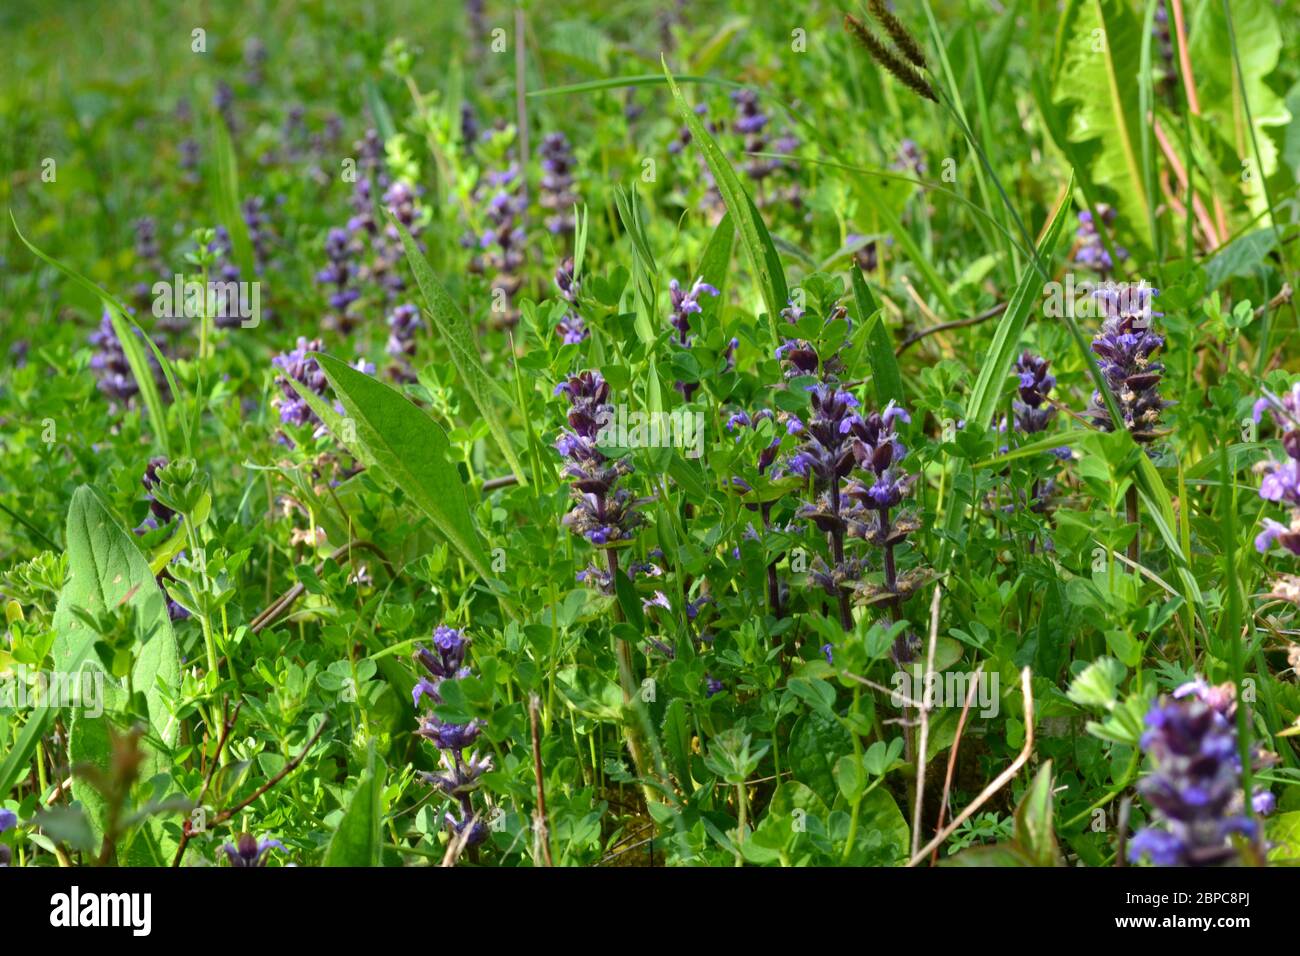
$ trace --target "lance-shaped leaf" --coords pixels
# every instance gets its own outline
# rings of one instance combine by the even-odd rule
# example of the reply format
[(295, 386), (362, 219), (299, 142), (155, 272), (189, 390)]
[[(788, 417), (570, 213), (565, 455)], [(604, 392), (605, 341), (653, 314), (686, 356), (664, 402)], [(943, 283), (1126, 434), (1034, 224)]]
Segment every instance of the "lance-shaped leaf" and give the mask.
[(485, 370), (475, 344), (477, 339), (466, 318), (437, 277), (407, 230), (394, 219), (393, 223), (399, 232), (406, 256), (426, 306), (425, 310), (447, 347), (464, 386), (506, 458), (509, 466), (520, 483), (527, 483), (521, 463), (514, 448), (499, 409), (511, 406), (511, 400), (505, 391)]
[(1070, 448), (1096, 433), (1092, 429), (1078, 428), (1049, 434), (1044, 437), (1027, 442), (1000, 453), (994, 457), (973, 463), (972, 468), (979, 469), (994, 467), (1002, 468), (1012, 460), (1052, 452), (1059, 448)]
[[(70, 567), (54, 616), (55, 641), (51, 653), (55, 670), (67, 676), (101, 669), (93, 648), (99, 636), (73, 611), (75, 607), (97, 617), (125, 605), (134, 608), (135, 641), (132, 686), (145, 697), (152, 735), (168, 747), (176, 741), (177, 725), (169, 710), (163, 688), (176, 692), (180, 684), (179, 656), (165, 601), (144, 555), (90, 487), (82, 485), (75, 492), (68, 513), (65, 537)], [(24, 774), (38, 742), (60, 711), (57, 700), (34, 708), (15, 745), (0, 765), (0, 795), (8, 791)], [(103, 677), (104, 699), (94, 703), (120, 705), (124, 695), (108, 677)], [(147, 775), (166, 770), (165, 754), (149, 746)]]
[(860, 269), (853, 265), (850, 270), (853, 291), (859, 314), (859, 321), (865, 324), (865, 341), (868, 359), (872, 372), (872, 384), (878, 404), (883, 407), (891, 400), (903, 405), (904, 401), (902, 377), (889, 333), (883, 322), (883, 317), (863, 277)]
[(312, 353), (355, 427), (355, 442), (341, 427), (335, 436), (354, 449), (360, 459), (374, 463), (381, 473), (405, 492), (430, 519), (451, 544), (486, 581), (492, 578), (484, 544), (472, 518), (464, 484), (450, 456), (450, 443), (443, 429), (428, 415), (393, 388), (324, 353)]
[(775, 339), (779, 313), (789, 297), (784, 274), (771, 239), (752, 201), (745, 190), (726, 156), (686, 101), (664, 62), (665, 76), (684, 121), (689, 129), (694, 143), (699, 147), (727, 208), (734, 221), (754, 275), (757, 279)]
[(730, 213), (724, 213), (702, 254), (698, 272), (703, 281), (719, 290), (719, 296), (701, 296), (699, 327), (704, 330), (715, 324), (717, 317), (721, 315), (727, 292), (727, 286), (734, 243), (735, 229)]
[(1061, 857), (1054, 830), (1052, 762), (1048, 760), (1043, 765), (1023, 797), (1015, 812), (1014, 819), (1014, 840), (1018, 847), (1036, 866), (1045, 867), (1061, 865)]
[(386, 770), (383, 761), (376, 756), (372, 747), (369, 754), (368, 766), (351, 798), (326, 851), (324, 865), (328, 867), (375, 867), (380, 865), (383, 810), (382, 796)]
[[(152, 424), (158, 448), (165, 456), (170, 457), (170, 441), (164, 407), (143, 347), (148, 346), (163, 371), (172, 394), (179, 399), (183, 395), (173, 374), (170, 363), (154, 343), (132, 319), (120, 301), (94, 282), (60, 260), (48, 254), (29, 241), (19, 228), (16, 220), (11, 212), (11, 222), (20, 240), (36, 256), (62, 273), (90, 294), (100, 299), (108, 314), (138, 387), (146, 411)], [(188, 426), (181, 415), (181, 425), (188, 455), (190, 442)]]
[(1067, 188), (1037, 251), (1040, 264), (1027, 264), (1009, 306), (1000, 319), (990, 348), (981, 367), (980, 374), (968, 400), (966, 419), (980, 429), (988, 428), (992, 421), (1030, 313), (1042, 300), (1042, 270), (1048, 270), (1062, 227), (1072, 190)]
[(132, 686), (145, 696), (152, 731), (167, 745), (175, 741), (177, 728), (158, 682), (174, 690), (180, 687), (179, 656), (164, 597), (147, 561), (130, 534), (120, 525), (91, 487), (82, 485), (74, 494), (67, 519), (66, 537), (69, 560), (69, 577), (60, 595), (54, 618), (56, 637), (52, 652), (56, 669), (74, 674), (85, 661), (97, 666), (92, 650), (98, 636), (72, 611), (75, 607), (97, 616), (125, 605), (134, 608), (136, 629)]
[(213, 134), (213, 150), (216, 175), (213, 180), (213, 202), (221, 221), (230, 238), (233, 256), (243, 279), (252, 280), (256, 278), (255, 262), (249, 230), (242, 214), (239, 189), (237, 159), (234, 146), (224, 121), (219, 117), (214, 117), (211, 126)]

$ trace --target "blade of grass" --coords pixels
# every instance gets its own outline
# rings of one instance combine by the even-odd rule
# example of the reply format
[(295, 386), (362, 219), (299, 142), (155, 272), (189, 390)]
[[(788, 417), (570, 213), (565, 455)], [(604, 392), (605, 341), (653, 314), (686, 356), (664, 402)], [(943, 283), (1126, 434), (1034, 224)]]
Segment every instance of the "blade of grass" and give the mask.
[(778, 339), (777, 322), (788, 295), (785, 277), (765, 227), (727, 158), (693, 110), (688, 105), (664, 60), (663, 65), (664, 73), (679, 111), (714, 178), (726, 206), (735, 221), (745, 251), (765, 305), (774, 341)]
[(214, 181), (214, 204), (218, 217), (230, 236), (235, 261), (245, 281), (252, 281), (256, 274), (251, 239), (241, 211), (237, 161), (234, 146), (224, 121), (218, 115), (214, 115), (210, 124), (213, 131), (213, 149), (216, 175)]
[(883, 317), (860, 271), (855, 265), (850, 267), (853, 290), (860, 321), (864, 323), (867, 357), (872, 370), (872, 386), (875, 392), (877, 403), (882, 407), (892, 400), (902, 406), (904, 400), (903, 381), (889, 334), (883, 323)]
[[(1005, 381), (1010, 370), (1031, 310), (1041, 299), (1042, 286), (1036, 265), (1029, 265), (1025, 270), (1007, 309), (999, 320), (991, 346), (982, 363), (979, 376), (968, 400), (966, 417), (979, 431), (989, 427), (997, 408)], [(1062, 229), (1071, 190), (1067, 188), (1036, 251), (1036, 259), (1049, 266)]]
[[(46, 253), (28, 240), (19, 227), (11, 211), (11, 222), (20, 240), (33, 254), (65, 275), (101, 301), (109, 313), (112, 325), (136, 380), (159, 449), (164, 456), (171, 457), (170, 442), (164, 406), (137, 335), (149, 345), (164, 372), (174, 396), (180, 397), (180, 393), (168, 362), (155, 345), (133, 321), (122, 304), (111, 294), (73, 268)], [(187, 456), (191, 453), (189, 428), (181, 415)]]
[(746, 84), (717, 77), (683, 74), (674, 74), (667, 76), (660, 74), (640, 74), (631, 76), (612, 77), (530, 91), (526, 94), (528, 98), (536, 98), (562, 96), (620, 88), (663, 85), (671, 80), (684, 84), (700, 84), (713, 85), (735, 89), (744, 88)]
[(408, 263), (412, 269), (426, 307), (425, 311), (446, 344), (463, 385), (482, 416), (514, 475), (521, 484), (527, 484), (523, 467), (510, 440), (510, 435), (498, 410), (499, 405), (512, 407), (512, 401), (502, 387), (486, 373), (476, 347), (477, 338), (464, 315), (436, 276), (408, 231), (390, 213), (390, 218), (399, 233)]

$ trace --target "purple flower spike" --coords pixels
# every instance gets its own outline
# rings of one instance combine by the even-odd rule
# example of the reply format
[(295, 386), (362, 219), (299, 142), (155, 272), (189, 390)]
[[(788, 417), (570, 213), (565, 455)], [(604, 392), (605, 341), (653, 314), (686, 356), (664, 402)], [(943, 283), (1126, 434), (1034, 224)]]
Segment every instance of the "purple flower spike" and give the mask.
[(1012, 402), (1016, 428), (1027, 434), (1034, 434), (1046, 430), (1055, 414), (1055, 408), (1050, 405), (1048, 397), (1056, 382), (1055, 377), (1048, 372), (1050, 362), (1027, 351), (1018, 358), (1015, 369), (1019, 379), (1017, 397)]
[(633, 470), (627, 459), (611, 461), (596, 447), (603, 429), (611, 425), (614, 409), (608, 402), (610, 387), (598, 371), (583, 371), (558, 385), (553, 392), (567, 396), (570, 403), (568, 417), (569, 431), (561, 433), (555, 444), (557, 451), (568, 460), (563, 474), (572, 481), (571, 492), (574, 505), (563, 521), (576, 534), (600, 548), (629, 537), (642, 518), (635, 510), (637, 503), (629, 491), (617, 487), (619, 480)]
[[(1122, 288), (1108, 287), (1096, 290), (1095, 295), (1106, 317), (1099, 333), (1093, 340), (1092, 350), (1099, 358), (1098, 366), (1123, 416), (1123, 425), (1139, 443), (1150, 443), (1157, 437), (1161, 411), (1170, 404), (1160, 399), (1159, 386), (1164, 367), (1151, 356), (1164, 345), (1164, 338), (1151, 330), (1151, 319), (1160, 314), (1151, 311), (1151, 300), (1158, 293), (1150, 287), (1141, 284)], [(1100, 393), (1095, 393), (1088, 413), (1098, 426), (1108, 431), (1116, 428)]]
[(422, 697), (427, 696), (435, 703), (441, 703), (438, 693), (438, 684), (426, 677), (420, 677), (412, 692), (413, 706), (419, 708)]
[(389, 375), (397, 381), (403, 383), (415, 382), (417, 378), (411, 363), (415, 355), (417, 345), (416, 338), (423, 326), (418, 306), (408, 303), (403, 303), (395, 307), (388, 317), (387, 322), (389, 334), (385, 349), (386, 353), (396, 360), (389, 368)]
[[(1077, 244), (1074, 261), (1078, 266), (1106, 275), (1114, 268), (1115, 262), (1106, 248), (1093, 216), (1085, 209), (1078, 216), (1080, 225), (1076, 233)], [(1109, 228), (1114, 222), (1117, 216), (1116, 209), (1101, 203), (1097, 208), (1101, 216), (1103, 225)], [(1128, 258), (1128, 252), (1120, 246), (1114, 246), (1116, 256), (1121, 262)]]
[[(463, 754), (477, 742), (484, 729), (483, 721), (475, 720), (460, 724), (444, 720), (431, 712), (420, 717), (418, 733), (441, 751), (440, 760), (441, 772), (420, 774), (421, 779), (455, 801), (460, 813), (459, 819), (448, 811), (446, 815), (447, 826), (457, 835), (464, 835), (466, 826), (476, 817), (471, 796), (478, 786), (482, 775), (492, 769), (491, 759), (474, 752), (467, 758)], [(414, 656), (430, 676), (420, 678), (413, 692), (414, 705), (418, 708), (424, 696), (435, 706), (443, 702), (438, 689), (443, 680), (467, 678), (471, 672), (465, 661), (470, 642), (463, 631), (440, 625), (433, 631), (431, 648), (420, 647)], [(486, 840), (487, 830), (476, 821), (467, 841), (472, 844)]]
[(492, 287), (503, 291), (508, 304), (504, 310), (492, 312), (492, 324), (499, 327), (513, 326), (518, 320), (518, 311), (514, 305), (514, 297), (523, 282), (521, 274), (525, 259), (526, 234), (523, 224), (527, 203), (518, 166), (512, 164), (508, 169), (490, 171), (483, 176), (474, 194), (475, 201), (483, 210), (486, 227), (481, 234), (469, 234), (461, 243), (482, 250), (470, 262), (470, 272), (490, 277)]
[[(109, 311), (105, 308), (98, 327), (87, 339), (94, 350), (90, 362), (90, 367), (97, 377), (99, 390), (114, 406), (131, 407), (139, 391), (135, 378), (112, 323)], [(146, 350), (155, 382), (162, 391), (167, 387), (165, 376), (151, 350)]]
[(541, 182), (540, 206), (550, 214), (546, 219), (547, 230), (553, 234), (568, 234), (574, 231), (574, 207), (580, 200), (575, 190), (573, 173), (575, 162), (569, 142), (563, 133), (555, 132), (544, 137), (539, 147), (543, 174)]
[(449, 830), (458, 838), (463, 838), (465, 847), (472, 847), (480, 845), (487, 840), (489, 832), (485, 824), (471, 813), (467, 811), (459, 819), (450, 812), (446, 813), (444, 819)]
[(1236, 704), (1230, 684), (1220, 689), (1198, 679), (1179, 688), (1172, 697), (1155, 703), (1149, 712), (1140, 746), (1152, 759), (1153, 771), (1137, 784), (1140, 792), (1155, 811), (1155, 825), (1139, 830), (1129, 847), (1129, 858), (1135, 862), (1144, 857), (1161, 866), (1200, 866), (1223, 865), (1237, 861), (1238, 852), (1229, 838), (1235, 833), (1257, 839), (1257, 826), (1245, 815), (1234, 713)]
[(295, 349), (272, 358), (272, 365), (284, 373), (275, 380), (282, 391), (277, 400), (281, 422), (299, 427), (310, 425), (322, 426), (320, 420), (308, 404), (289, 383), (290, 378), (319, 396), (324, 396), (328, 387), (328, 382), (318, 363), (309, 353), (323, 351), (323, 343), (319, 340), (309, 340), (299, 336)]

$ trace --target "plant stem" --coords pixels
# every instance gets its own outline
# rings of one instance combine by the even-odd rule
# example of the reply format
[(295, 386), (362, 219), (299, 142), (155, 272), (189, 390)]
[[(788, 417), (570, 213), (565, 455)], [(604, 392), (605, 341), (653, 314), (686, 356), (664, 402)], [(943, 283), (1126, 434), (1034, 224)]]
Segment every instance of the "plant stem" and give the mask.
[[(1031, 484), (1029, 495), (1028, 509), (1032, 512), (1039, 495), (1039, 481), (1035, 478)], [(1037, 538), (1036, 534), (1030, 537), (1028, 543), (1028, 555), (1034, 555), (1036, 551)]]
[[(837, 592), (840, 622), (844, 632), (852, 631), (853, 623), (848, 594), (841, 588), (837, 588)], [(844, 561), (843, 535), (842, 528), (830, 531), (833, 557), (836, 568)], [(838, 476), (833, 476), (831, 481), (829, 494), (832, 515), (838, 520), (840, 510), (840, 493)]]
[[(624, 638), (615, 636), (615, 648), (625, 711), (630, 711), (634, 706), (634, 700), (637, 687), (634, 676), (634, 663), (630, 646)], [(638, 776), (644, 781), (650, 779), (645, 761), (640, 736), (630, 715), (625, 714), (624, 725), (625, 740)], [(617, 587), (615, 583), (620, 572), (618, 554), (615, 549), (605, 549), (607, 566), (612, 586)], [(647, 803), (655, 802), (653, 791), (648, 785), (643, 784), (643, 790)], [(622, 610), (616, 599), (614, 607), (614, 617), (617, 622), (623, 621)]]
[(1134, 536), (1127, 549), (1127, 556), (1130, 561), (1135, 563), (1139, 562), (1140, 552), (1139, 542), (1140, 534), (1140, 522), (1138, 492), (1136, 484), (1131, 484), (1126, 492), (1126, 515), (1128, 523), (1134, 527)]
[[(769, 608), (774, 616), (779, 619), (782, 615), (780, 600), (779, 583), (777, 571), (777, 561), (773, 560), (767, 567), (767, 587)], [(770, 531), (772, 502), (765, 502), (761, 507), (762, 518), (765, 531)]]
[[(890, 622), (894, 623), (901, 619), (901, 603), (897, 590), (897, 573), (894, 546), (889, 540), (891, 526), (888, 507), (879, 510), (879, 532), (884, 554), (884, 586), (891, 595), (887, 603), (890, 610)], [(911, 728), (906, 724), (910, 717), (910, 708), (905, 703), (900, 711), (904, 723), (902, 728), (905, 747), (905, 759), (911, 762), (914, 750)], [(906, 667), (908, 662), (899, 661), (900, 665)]]
[(736, 866), (740, 867), (744, 865), (743, 855), (742, 851), (747, 823), (747, 799), (744, 782), (736, 785), (736, 792), (739, 812), (737, 838)]
[[(847, 865), (851, 855), (851, 851), (856, 841), (861, 801), (864, 794), (859, 792), (853, 801), (851, 811), (849, 830), (841, 860), (840, 866)], [(862, 749), (861, 741), (857, 733), (851, 733), (851, 739), (854, 753), (853, 760), (861, 761)], [(850, 712), (856, 714), (860, 696), (860, 686), (855, 685), (853, 689), (853, 701)]]
[[(219, 662), (212, 628), (207, 611), (199, 606), (198, 595), (194, 595), (204, 641), (207, 664), (207, 672), (205, 683), (210, 695), (219, 684)], [(191, 554), (196, 560), (201, 553), (197, 536), (191, 517), (183, 514), (182, 519), (185, 524)], [(211, 701), (209, 722), (211, 731), (214, 735), (220, 734), (223, 721), (215, 699)], [(206, 567), (204, 561), (203, 576), (203, 584), (205, 591), (207, 586)], [(223, 750), (222, 757), (224, 766), (225, 756)]]
[(48, 788), (48, 779), (45, 765), (46, 757), (43, 740), (37, 740), (36, 753), (38, 781), (42, 801)]

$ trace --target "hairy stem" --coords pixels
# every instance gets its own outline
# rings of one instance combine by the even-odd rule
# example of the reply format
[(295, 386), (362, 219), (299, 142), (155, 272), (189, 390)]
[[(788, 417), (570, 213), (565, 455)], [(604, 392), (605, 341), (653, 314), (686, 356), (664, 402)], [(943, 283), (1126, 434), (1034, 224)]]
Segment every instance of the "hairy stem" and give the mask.
[[(779, 619), (782, 614), (780, 602), (779, 583), (777, 571), (777, 560), (773, 560), (767, 567), (767, 592), (769, 608), (774, 616)], [(771, 532), (771, 518), (772, 502), (766, 502), (761, 507), (762, 518), (765, 532)]]
[[(630, 711), (634, 706), (634, 699), (637, 688), (634, 675), (634, 663), (630, 644), (623, 638), (615, 637), (615, 647), (625, 710)], [(640, 736), (630, 713), (624, 721), (624, 734), (626, 743), (638, 776), (644, 781), (650, 779)], [(617, 578), (620, 572), (618, 552), (613, 548), (605, 550), (607, 567), (612, 586), (616, 587)], [(616, 599), (614, 606), (614, 618), (620, 623), (623, 619), (622, 610)], [(648, 804), (653, 801), (653, 791), (649, 786), (643, 785), (643, 790)]]
[[(840, 622), (843, 629), (847, 632), (852, 630), (853, 624), (848, 593), (837, 586), (837, 594)], [(843, 530), (838, 528), (830, 532), (833, 559), (835, 566), (832, 572), (844, 561)], [(829, 494), (832, 515), (838, 519), (840, 512), (840, 493), (838, 476), (832, 476)]]

